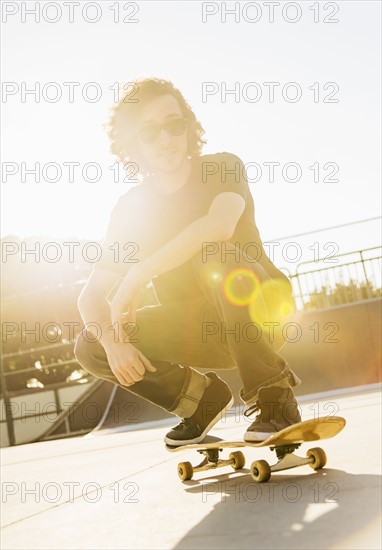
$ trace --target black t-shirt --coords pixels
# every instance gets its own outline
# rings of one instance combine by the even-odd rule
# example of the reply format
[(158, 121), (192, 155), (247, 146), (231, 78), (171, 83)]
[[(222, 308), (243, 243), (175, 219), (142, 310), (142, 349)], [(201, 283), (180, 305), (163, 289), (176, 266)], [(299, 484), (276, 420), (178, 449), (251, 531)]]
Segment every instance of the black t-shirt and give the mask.
[[(254, 202), (248, 186), (245, 168), (240, 158), (230, 153), (224, 152), (211, 155), (204, 155), (192, 158), (191, 173), (186, 183), (176, 191), (171, 193), (158, 193), (149, 179), (132, 188), (120, 198), (112, 212), (108, 229), (102, 248), (102, 256), (95, 268), (114, 271), (124, 276), (132, 265), (148, 257), (174, 238), (185, 228), (200, 217), (207, 215), (213, 199), (220, 193), (233, 192), (240, 194), (245, 199), (245, 208), (234, 233), (229, 242), (236, 244), (250, 257), (259, 262), (266, 270), (271, 277), (286, 278), (268, 258), (263, 247), (254, 216)], [(196, 286), (190, 268), (190, 261), (153, 279), (154, 287), (158, 298), (161, 303), (200, 295), (200, 290)]]

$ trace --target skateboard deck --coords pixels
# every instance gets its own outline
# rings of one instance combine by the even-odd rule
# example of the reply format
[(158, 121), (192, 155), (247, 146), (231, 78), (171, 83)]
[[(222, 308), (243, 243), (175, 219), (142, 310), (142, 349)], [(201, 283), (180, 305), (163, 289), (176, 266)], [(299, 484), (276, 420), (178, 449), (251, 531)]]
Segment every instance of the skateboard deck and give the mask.
[(245, 455), (240, 451), (230, 453), (229, 458), (224, 460), (219, 458), (220, 452), (225, 448), (235, 449), (245, 447), (269, 447), (276, 452), (278, 463), (270, 465), (264, 460), (255, 461), (251, 464), (250, 471), (252, 478), (257, 482), (264, 482), (269, 480), (272, 472), (285, 470), (307, 464), (315, 470), (325, 467), (326, 461), (326, 455), (323, 449), (317, 447), (308, 450), (304, 458), (293, 453), (302, 443), (331, 438), (338, 434), (344, 427), (346, 423), (344, 418), (336, 416), (326, 416), (321, 418), (304, 421), (290, 426), (274, 434), (262, 442), (247, 442), (243, 440), (235, 441), (226, 441), (213, 436), (207, 436), (201, 443), (178, 446), (166, 445), (166, 449), (171, 452), (178, 452), (188, 450), (196, 450), (205, 457), (200, 464), (194, 466), (189, 462), (183, 462), (178, 465), (178, 476), (184, 481), (192, 478), (194, 472), (212, 469), (229, 465), (235, 470), (242, 469), (245, 465)]

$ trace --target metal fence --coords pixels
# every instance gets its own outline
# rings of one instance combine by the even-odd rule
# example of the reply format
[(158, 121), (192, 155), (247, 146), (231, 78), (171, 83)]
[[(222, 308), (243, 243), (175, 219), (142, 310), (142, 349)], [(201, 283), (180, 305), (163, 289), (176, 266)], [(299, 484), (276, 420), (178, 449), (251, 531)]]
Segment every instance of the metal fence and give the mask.
[(315, 261), (304, 262), (299, 264), (294, 275), (290, 275), (298, 310), (318, 309), (377, 297), (381, 297), (382, 276), (382, 246), (371, 248), (338, 255), (328, 258), (322, 258)]
[[(68, 418), (69, 412), (72, 416), (75, 410), (94, 389), (93, 383), (95, 379), (81, 369), (72, 351), (70, 359), (59, 358), (57, 362), (41, 364), (43, 355), (48, 349), (54, 353), (60, 350), (65, 350), (70, 346), (73, 350), (73, 343), (57, 344), (1, 355), (1, 390), (2, 408), (0, 416), (0, 429), (6, 424), (9, 442), (11, 446), (16, 444), (14, 423), (19, 420), (25, 423), (36, 417), (39, 423), (39, 417), (46, 417), (48, 413), (58, 418), (52, 429), (63, 423), (64, 429), (58, 438), (87, 432), (88, 430), (73, 431), (70, 426)], [(34, 413), (30, 411), (20, 417), (15, 411), (19, 409), (12, 401), (19, 398), (36, 394), (36, 399), (41, 398), (41, 394), (46, 392), (53, 392), (54, 402), (49, 403), (49, 410), (38, 411)], [(74, 387), (85, 384), (89, 391), (84, 390), (83, 394), (66, 413), (60, 399), (60, 389)], [(61, 380), (58, 382), (55, 375), (56, 371)]]

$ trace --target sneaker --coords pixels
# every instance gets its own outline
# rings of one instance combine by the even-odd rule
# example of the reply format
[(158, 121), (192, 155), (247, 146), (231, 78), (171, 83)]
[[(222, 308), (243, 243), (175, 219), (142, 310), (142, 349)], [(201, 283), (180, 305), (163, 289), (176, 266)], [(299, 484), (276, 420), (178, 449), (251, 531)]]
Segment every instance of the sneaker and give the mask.
[(234, 401), (231, 391), (227, 384), (213, 372), (209, 372), (205, 375), (212, 380), (209, 386), (205, 389), (204, 393), (194, 414), (190, 417), (184, 419), (167, 434), (164, 440), (167, 445), (176, 446), (198, 443), (202, 441), (208, 432), (224, 415), (232, 406)]
[(283, 388), (275, 386), (274, 387), (264, 388), (259, 390), (259, 397), (258, 401), (244, 412), (245, 417), (254, 412), (260, 412), (254, 421), (248, 428), (244, 436), (244, 440), (250, 442), (261, 442), (280, 430), (296, 423), (301, 422), (301, 417), (296, 399), (291, 388)]

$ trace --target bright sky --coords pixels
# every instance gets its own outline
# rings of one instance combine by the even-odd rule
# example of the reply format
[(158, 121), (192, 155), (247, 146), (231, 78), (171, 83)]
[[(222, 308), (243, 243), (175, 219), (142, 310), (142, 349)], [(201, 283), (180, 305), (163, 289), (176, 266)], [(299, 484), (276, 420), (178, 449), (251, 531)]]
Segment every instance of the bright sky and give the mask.
[[(292, 24), (282, 19), (281, 6), (275, 7), (274, 23), (269, 22), (268, 7), (262, 2), (241, 2), (236, 22), (232, 14), (222, 23), (222, 7), (233, 8), (234, 2), (209, 2), (209, 9), (218, 11), (202, 22), (203, 2), (119, 2), (120, 22), (113, 22), (117, 2), (93, 2), (86, 15), (94, 20), (98, 8), (99, 22), (85, 22), (80, 12), (88, 2), (79, 2), (75, 10), (75, 22), (69, 23), (69, 9), (61, 2), (50, 2), (62, 7), (62, 15), (55, 24), (43, 20), (45, 2), (3, 2), (2, 47), (3, 85), (10, 94), (2, 97), (3, 130), (2, 235), (101, 238), (105, 232), (110, 211), (117, 198), (127, 190), (128, 183), (114, 183), (111, 167), (115, 161), (109, 152), (108, 139), (102, 127), (113, 101), (113, 92), (108, 88), (116, 82), (128, 82), (140, 77), (154, 76), (169, 79), (181, 90), (205, 128), (208, 143), (203, 152), (231, 151), (241, 157), (244, 163), (256, 163), (264, 169), (260, 181), (250, 184), (256, 207), (256, 218), (263, 239), (270, 239), (380, 215), (380, 62), (380, 27), (381, 5), (379, 1), (299, 2), (300, 20)], [(341, 232), (312, 236), (311, 243), (337, 240), (342, 251), (376, 245), (380, 240), (377, 225), (360, 224)], [(48, 163), (58, 163), (63, 171), (59, 182), (36, 182), (32, 174), (21, 180), (22, 166), (31, 169), (37, 161), (42, 167)], [(33, 88), (37, 83), (43, 88), (49, 81), (61, 85), (63, 98), (54, 103), (21, 95), (21, 87)], [(98, 163), (103, 175), (98, 183), (86, 182), (80, 173), (86, 163)], [(280, 169), (291, 161), (301, 166), (300, 182), (287, 182)], [(83, 100), (82, 91), (89, 82), (97, 82), (102, 93), (100, 100), (92, 103)], [(297, 83), (302, 92), (301, 100), (293, 103), (282, 98), (281, 89), (293, 96), (295, 88), (283, 86), (291, 82)], [(36, 4), (41, 14), (40, 24), (22, 11)], [(233, 95), (221, 96), (223, 86), (233, 89), (236, 81), (240, 94), (236, 101)], [(273, 183), (269, 181), (266, 162), (278, 162)], [(219, 93), (203, 98), (205, 82), (213, 83)], [(338, 182), (324, 182), (335, 164), (339, 166)], [(78, 162), (73, 183), (69, 181), (69, 171), (64, 162)], [(269, 102), (266, 82), (276, 82), (274, 103)], [(256, 87), (246, 83), (256, 83), (263, 94), (258, 102), (251, 101)], [(77, 82), (72, 103), (65, 82)], [(314, 183), (312, 165), (320, 166), (319, 183)], [(138, 22), (121, 22), (132, 13), (135, 5), (139, 9), (130, 17)], [(54, 5), (45, 14), (45, 18), (55, 18)], [(293, 6), (284, 13), (291, 19), (296, 18)], [(335, 103), (322, 102), (326, 96), (340, 100)], [(19, 12), (6, 16), (4, 9), (15, 10)], [(340, 20), (336, 23), (321, 22), (325, 18)], [(314, 102), (313, 84), (320, 100)], [(251, 24), (258, 8), (259, 21)], [(5, 170), (17, 172), (5, 177)], [(291, 168), (286, 177), (294, 177)], [(46, 91), (53, 97), (53, 87)]]

